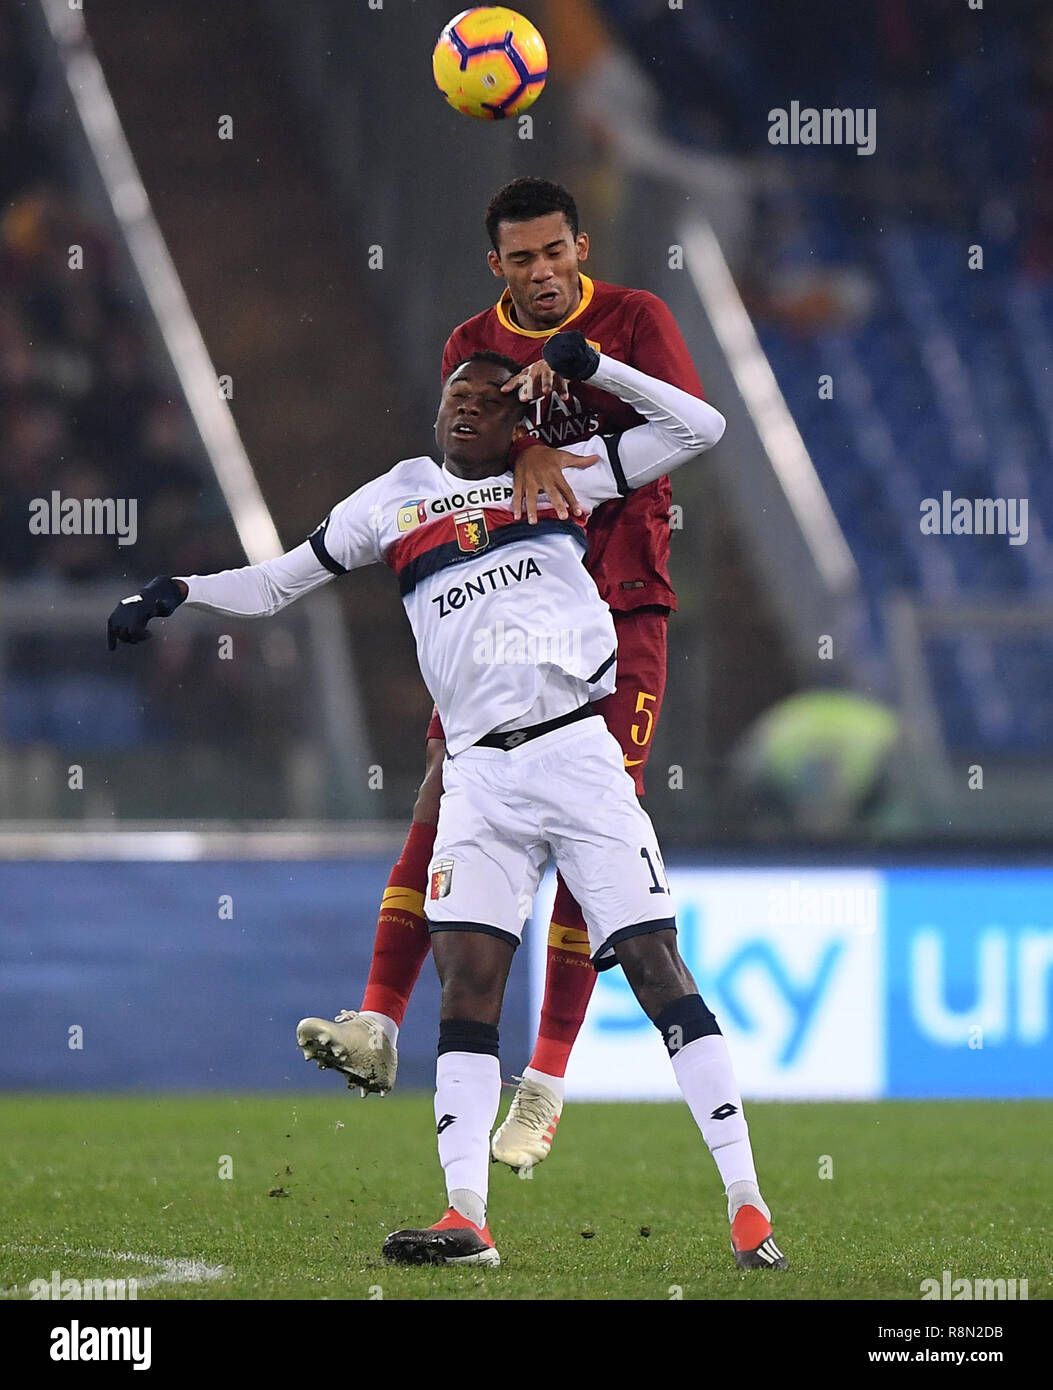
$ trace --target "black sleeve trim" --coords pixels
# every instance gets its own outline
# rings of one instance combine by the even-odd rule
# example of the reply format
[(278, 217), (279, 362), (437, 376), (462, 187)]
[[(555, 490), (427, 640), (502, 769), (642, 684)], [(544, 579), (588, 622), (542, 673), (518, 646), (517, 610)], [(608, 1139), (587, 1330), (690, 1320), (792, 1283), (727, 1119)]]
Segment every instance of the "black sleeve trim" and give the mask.
[(617, 648), (586, 681), (586, 685), (593, 685), (602, 677), (615, 661), (617, 656)]
[(338, 576), (345, 574), (349, 571), (331, 556), (325, 546), (324, 539), (329, 522), (329, 517), (309, 536), (309, 542), (314, 553), (320, 564), (331, 573)]
[(624, 431), (605, 435), (602, 437), (607, 449), (610, 462), (620, 497), (626, 497), (631, 490), (626, 480), (619, 456), (619, 442)]

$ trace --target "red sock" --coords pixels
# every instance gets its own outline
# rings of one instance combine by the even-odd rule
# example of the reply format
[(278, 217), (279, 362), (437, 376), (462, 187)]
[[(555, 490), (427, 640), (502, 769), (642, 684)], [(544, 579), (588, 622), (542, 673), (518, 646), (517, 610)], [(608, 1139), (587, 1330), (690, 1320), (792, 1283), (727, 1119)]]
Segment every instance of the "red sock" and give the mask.
[(409, 999), (430, 948), (430, 938), (423, 908), (428, 869), (436, 833), (436, 826), (413, 822), (400, 858), (393, 867), (382, 899), (369, 973), (361, 1008), (388, 1016), (401, 1027)]
[(585, 922), (578, 904), (559, 876), (548, 942), (545, 990), (535, 1050), (529, 1065), (534, 1069), (558, 1077), (564, 1077), (572, 1048), (582, 1024), (597, 975), (590, 961), (591, 950)]

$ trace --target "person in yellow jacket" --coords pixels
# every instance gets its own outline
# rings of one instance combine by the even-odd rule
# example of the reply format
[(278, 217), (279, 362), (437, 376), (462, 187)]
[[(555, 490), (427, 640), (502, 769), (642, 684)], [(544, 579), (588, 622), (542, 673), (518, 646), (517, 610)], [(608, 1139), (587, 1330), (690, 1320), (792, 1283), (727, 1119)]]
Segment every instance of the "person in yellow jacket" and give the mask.
[(755, 828), (782, 829), (809, 836), (829, 837), (890, 826), (898, 814), (894, 794), (894, 761), (900, 733), (899, 717), (893, 710), (875, 700), (847, 690), (821, 689), (802, 691), (775, 704), (752, 725), (731, 755), (732, 781), (741, 810), (753, 818)]

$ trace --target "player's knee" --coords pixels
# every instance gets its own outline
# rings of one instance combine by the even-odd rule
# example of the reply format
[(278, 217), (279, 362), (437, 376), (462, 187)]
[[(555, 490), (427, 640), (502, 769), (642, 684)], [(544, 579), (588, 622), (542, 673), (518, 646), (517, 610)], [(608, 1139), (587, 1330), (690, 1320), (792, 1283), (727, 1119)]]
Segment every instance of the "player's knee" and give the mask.
[(432, 939), (442, 992), (441, 1015), (445, 1018), (465, 1018), (495, 1021), (500, 1012), (508, 962), (501, 943), (476, 936), (467, 943), (457, 940), (461, 933), (435, 933)]
[(654, 1020), (669, 1003), (687, 994), (696, 992), (695, 983), (678, 951), (674, 932), (670, 930), (628, 938), (615, 946), (615, 954), (633, 991), (649, 1016)]
[(433, 825), (437, 825), (442, 791), (442, 765), (445, 754), (445, 744), (443, 740), (429, 739), (428, 743), (426, 773), (419, 789), (412, 816), (413, 822)]
[(489, 1022), (496, 1022), (500, 1015), (503, 989), (501, 980), (497, 976), (483, 974), (477, 971), (453, 969), (442, 978), (441, 1015), (447, 1019), (469, 1018)]
[(448, 964), (441, 974), (441, 984), (444, 999), (455, 996), (461, 998), (487, 998), (500, 988), (501, 975), (497, 970), (482, 963), (462, 960)]

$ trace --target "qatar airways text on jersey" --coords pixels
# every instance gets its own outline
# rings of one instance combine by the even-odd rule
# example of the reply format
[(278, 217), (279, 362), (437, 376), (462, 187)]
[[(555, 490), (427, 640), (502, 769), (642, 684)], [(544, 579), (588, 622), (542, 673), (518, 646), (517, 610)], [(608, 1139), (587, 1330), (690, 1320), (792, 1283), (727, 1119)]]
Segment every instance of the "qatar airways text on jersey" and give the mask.
[(531, 403), (525, 418), (530, 432), (550, 447), (558, 448), (587, 439), (600, 431), (601, 421), (598, 412), (586, 407), (577, 396), (571, 393), (566, 401), (553, 391)]

